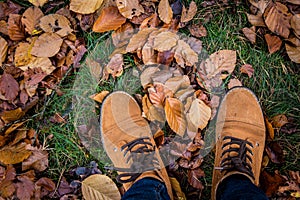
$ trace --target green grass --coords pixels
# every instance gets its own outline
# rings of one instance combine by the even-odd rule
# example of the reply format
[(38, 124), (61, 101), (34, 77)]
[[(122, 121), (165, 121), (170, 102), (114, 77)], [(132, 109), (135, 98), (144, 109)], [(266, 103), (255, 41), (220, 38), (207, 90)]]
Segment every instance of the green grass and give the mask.
[[(76, 166), (86, 166), (92, 160), (97, 160), (101, 168), (110, 163), (105, 158), (105, 154), (101, 148), (85, 148), (82, 143), (83, 139), (78, 136), (77, 131), (78, 126), (85, 124), (94, 124), (95, 129), (92, 135), (95, 136), (93, 145), (99, 145), (100, 139), (98, 134), (97, 119), (99, 105), (94, 102), (88, 96), (104, 90), (112, 91), (117, 90), (124, 90), (131, 94), (138, 93), (143, 93), (141, 89), (136, 87), (139, 81), (134, 72), (133, 68), (126, 69), (123, 75), (115, 80), (111, 79), (107, 81), (99, 80), (100, 75), (98, 72), (92, 75), (91, 70), (93, 66), (85, 65), (74, 76), (70, 76), (61, 84), (61, 88), (64, 93), (63, 96), (54, 95), (50, 99), (42, 116), (38, 115), (29, 122), (31, 126), (37, 128), (40, 137), (43, 141), (48, 135), (52, 134), (53, 138), (47, 140), (49, 151), (49, 161), (50, 165), (47, 173), (57, 181), (62, 173), (67, 171)], [(244, 4), (237, 7), (237, 13), (232, 13), (230, 8), (223, 10), (216, 6), (212, 10), (213, 20), (203, 25), (207, 28), (208, 36), (201, 39), (204, 47), (209, 54), (222, 49), (231, 49), (237, 51), (238, 59), (236, 69), (232, 76), (238, 77), (242, 82), (246, 86), (253, 90), (258, 97), (267, 116), (270, 117), (280, 114), (285, 114), (289, 117), (294, 119), (297, 125), (300, 121), (299, 104), (299, 76), (296, 72), (297, 67), (294, 63), (290, 62), (283, 48), (278, 52), (270, 56), (263, 38), (258, 38), (257, 45), (252, 45), (244, 36), (240, 30), (244, 27), (250, 27), (245, 14), (248, 9)], [(287, 135), (278, 132), (275, 138), (284, 148), (286, 162), (281, 165), (272, 165), (268, 166), (269, 170), (279, 169), (283, 172), (287, 170), (297, 170), (299, 163), (299, 146), (300, 142), (297, 134)], [(104, 35), (93, 33), (84, 33), (81, 35), (85, 38), (90, 53), (87, 57), (99, 61), (102, 68), (108, 60), (108, 57), (112, 49), (111, 43), (100, 42), (106, 40), (108, 35)], [(206, 177), (202, 180), (206, 188), (202, 192), (202, 199), (209, 199), (210, 193), (214, 153), (211, 153), (206, 156), (202, 167), (206, 173)], [(249, 78), (239, 72), (240, 66), (247, 63), (252, 65), (255, 71), (253, 77)], [(53, 124), (48, 121), (49, 117), (53, 116), (55, 113), (59, 113), (63, 116), (67, 116), (67, 124)], [(132, 58), (128, 55), (125, 59), (125, 65), (128, 66), (132, 65)], [(202, 20), (201, 15), (208, 9), (203, 9), (199, 8), (198, 20)], [(202, 1), (195, 1), (199, 3)]]

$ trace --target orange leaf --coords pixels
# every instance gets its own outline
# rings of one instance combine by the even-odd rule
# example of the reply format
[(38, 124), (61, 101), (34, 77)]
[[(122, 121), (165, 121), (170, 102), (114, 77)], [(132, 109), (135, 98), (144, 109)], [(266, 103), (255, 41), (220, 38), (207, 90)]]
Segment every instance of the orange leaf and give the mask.
[(99, 9), (103, 2), (103, 0), (84, 0), (86, 1), (78, 0), (71, 0), (70, 3), (70, 10), (71, 10), (77, 13), (84, 14), (89, 14), (93, 13), (98, 9)]
[(15, 14), (11, 14), (9, 15), (8, 24), (8, 32), (10, 39), (16, 41), (24, 39), (25, 35), (24, 34), (24, 29), (21, 23), (21, 15)]
[(288, 121), (288, 120), (286, 116), (282, 114), (274, 116), (271, 120), (272, 125), (276, 128), (280, 128), (289, 122)]
[(0, 36), (0, 65), (2, 65), (2, 64), (5, 60), (7, 55), (8, 45), (8, 44), (5, 39)]
[(20, 144), (13, 146), (6, 146), (1, 149), (0, 150), (0, 162), (4, 163), (5, 164), (16, 164), (22, 162), (30, 156), (32, 152), (25, 149), (25, 148), (27, 144), (25, 143), (20, 143)]
[(269, 34), (265, 34), (265, 36), (264, 36), (268, 45), (268, 49), (270, 54), (272, 54), (279, 50), (282, 44), (282, 43), (281, 39), (277, 36), (273, 36)]
[(91, 98), (96, 101), (100, 103), (102, 103), (103, 99), (109, 94), (109, 91), (101, 91), (101, 92), (97, 94), (92, 97)]
[(165, 108), (164, 106), (167, 121), (171, 129), (176, 133), (181, 136), (183, 136), (185, 132), (187, 124), (186, 122), (186, 118), (184, 112), (184, 106), (180, 100), (173, 98), (167, 98), (165, 102)]
[(126, 18), (121, 15), (117, 7), (110, 6), (103, 9), (100, 15), (96, 21), (93, 26), (93, 31), (96, 32), (104, 32), (118, 29), (123, 24), (126, 22)]
[(72, 32), (73, 31), (70, 27), (70, 25), (71, 25), (69, 21), (65, 16), (57, 14), (50, 14), (41, 18), (40, 21), (39, 25), (42, 30), (47, 33), (56, 33), (60, 36), (62, 37), (66, 36)]
[(265, 121), (267, 133), (268, 133), (268, 137), (272, 140), (274, 139), (274, 129), (271, 122), (269, 121), (267, 117), (265, 117)]

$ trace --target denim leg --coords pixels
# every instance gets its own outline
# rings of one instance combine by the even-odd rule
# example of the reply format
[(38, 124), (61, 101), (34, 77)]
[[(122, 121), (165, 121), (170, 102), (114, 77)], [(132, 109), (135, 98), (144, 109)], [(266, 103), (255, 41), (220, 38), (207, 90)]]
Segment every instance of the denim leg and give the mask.
[(250, 181), (246, 176), (240, 175), (231, 175), (225, 179), (221, 182), (217, 189), (216, 198), (218, 200), (268, 200), (268, 199), (264, 192)]
[(161, 182), (158, 180), (151, 178), (144, 178), (140, 180), (139, 180), (131, 186), (127, 192), (126, 192), (122, 198), (122, 200), (170, 200), (165, 184)]

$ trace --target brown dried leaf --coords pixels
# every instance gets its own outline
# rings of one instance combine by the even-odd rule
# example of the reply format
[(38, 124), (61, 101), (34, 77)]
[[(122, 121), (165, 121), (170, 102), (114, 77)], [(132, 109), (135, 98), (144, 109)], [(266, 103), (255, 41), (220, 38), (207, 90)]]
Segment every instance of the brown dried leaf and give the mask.
[(34, 32), (36, 29), (40, 19), (44, 16), (43, 12), (37, 7), (29, 7), (23, 14), (21, 19), (22, 23), (25, 27), (25, 29), (30, 35), (34, 35)]
[(291, 27), (290, 22), (292, 15), (289, 11), (287, 7), (285, 5), (278, 2), (275, 2), (274, 4), (267, 9), (266, 10), (264, 14), (265, 23), (270, 30), (274, 33), (279, 35), (285, 38), (288, 38), (290, 33), (290, 29)]
[(273, 174), (268, 173), (267, 171), (263, 171), (260, 177), (260, 180), (261, 186), (264, 191), (268, 197), (271, 197), (278, 189), (280, 185), (284, 184), (285, 180), (279, 173), (278, 171), (274, 171), (276, 172)]
[(35, 6), (38, 7), (43, 7), (44, 4), (48, 2), (48, 0), (27, 0)]
[(155, 84), (154, 87), (148, 88), (149, 98), (152, 104), (160, 106), (163, 106), (165, 98), (164, 87), (162, 84)]
[(230, 79), (230, 80), (228, 84), (228, 89), (230, 89), (234, 87), (242, 86), (242, 82), (241, 84), (240, 80), (236, 79), (237, 78), (234, 78)]
[(72, 10), (74, 12), (82, 14), (89, 14), (93, 13), (98, 9), (99, 9), (103, 2), (103, 0), (87, 0), (83, 1), (79, 0), (71, 0), (70, 3), (70, 10)]
[(257, 0), (259, 1), (255, 0), (249, 0), (250, 3), (254, 6), (259, 9), (261, 13), (264, 13), (265, 9), (267, 8), (271, 1), (269, 0)]
[(2, 180), (1, 178), (0, 181), (0, 187), (1, 195), (0, 197), (7, 198), (11, 197), (14, 193), (15, 191), (15, 186), (13, 182), (14, 181), (16, 176), (16, 172), (15, 168), (11, 165), (8, 165), (6, 169), (5, 173)]
[(15, 53), (14, 57), (15, 65), (18, 66), (22, 66), (26, 65), (30, 63), (32, 58), (31, 53), (30, 55), (31, 45), (29, 43), (25, 42), (19, 42), (17, 48), (15, 49)]
[(286, 124), (289, 123), (289, 122), (286, 116), (282, 114), (278, 114), (280, 115), (277, 115), (273, 117), (272, 117), (271, 121), (272, 125), (276, 128), (280, 128)]
[(123, 55), (121, 54), (115, 54), (111, 59), (109, 63), (107, 64), (106, 68), (108, 73), (111, 74), (112, 74), (113, 77), (118, 77), (122, 75), (123, 71)]
[(242, 30), (244, 34), (251, 43), (254, 44), (256, 43), (256, 35), (255, 28), (256, 30), (255, 26), (250, 27), (252, 28), (248, 28), (246, 27), (242, 29)]
[(28, 70), (30, 67), (30, 69), (34, 69), (39, 68), (48, 75), (50, 74), (56, 69), (52, 64), (49, 58), (45, 57), (39, 58), (41, 57), (33, 57), (30, 63), (27, 65), (20, 67), (18, 67), (24, 71)]
[(249, 78), (251, 78), (254, 72), (254, 70), (252, 66), (253, 65), (247, 64), (245, 64), (241, 66), (240, 71), (242, 73), (247, 74)]
[(188, 129), (192, 130), (190, 131), (196, 130), (196, 133), (199, 127), (202, 130), (206, 127), (210, 119), (211, 115), (211, 108), (205, 104), (202, 100), (198, 99), (194, 99), (189, 110), (187, 114), (187, 120), (189, 127), (193, 127)]
[(8, 45), (8, 44), (5, 39), (0, 36), (0, 67), (5, 60), (7, 55)]
[(190, 85), (190, 81), (188, 76), (186, 75), (182, 76), (178, 76), (170, 78), (165, 82), (165, 87), (169, 90), (170, 90), (174, 93), (175, 93), (180, 89), (185, 89), (189, 87)]
[(57, 14), (50, 14), (41, 18), (40, 21), (39, 25), (42, 30), (47, 33), (55, 33), (62, 37), (64, 37), (68, 35), (73, 31), (70, 27), (70, 22), (65, 16)]
[(182, 103), (182, 102), (177, 99), (173, 98), (166, 98), (165, 103), (165, 107), (164, 107), (166, 115), (166, 118), (169, 125), (172, 130), (179, 135), (182, 136), (184, 135), (186, 128), (186, 120), (184, 112), (184, 107)]
[(189, 66), (193, 66), (197, 61), (198, 63), (198, 55), (186, 42), (182, 40), (178, 40), (177, 45), (175, 48), (175, 54), (174, 56), (178, 64), (183, 68), (185, 68), (185, 65)]
[(208, 36), (207, 35), (207, 31), (205, 27), (203, 25), (199, 24), (194, 24), (190, 26), (189, 25), (189, 30), (191, 34), (192, 35), (199, 38), (202, 37)]
[(280, 145), (276, 142), (270, 142), (266, 147), (265, 149), (268, 156), (273, 163), (280, 164), (284, 162), (284, 158), (283, 151)]
[(293, 46), (288, 44), (289, 43), (285, 43), (286, 50), (289, 57), (292, 61), (296, 63), (300, 63), (300, 46), (298, 47)]
[(105, 91), (101, 91), (101, 92), (97, 94), (92, 96), (91, 98), (96, 101), (100, 103), (102, 103), (104, 99), (109, 93), (109, 91), (103, 90)]
[(142, 73), (140, 76), (141, 86), (142, 84), (143, 88), (146, 88), (148, 84), (149, 85), (151, 82), (152, 84), (152, 78), (151, 78), (154, 73), (160, 70), (159, 69), (158, 67), (147, 67)]
[(193, 37), (189, 37), (187, 41), (187, 43), (191, 48), (193, 50), (198, 54), (200, 54), (202, 50), (202, 41)]
[(3, 96), (4, 94), (4, 96), (7, 100), (12, 101), (16, 98), (19, 92), (19, 86), (18, 82), (14, 79), (12, 75), (5, 73), (1, 76), (0, 83), (0, 91)]
[(35, 147), (28, 147), (30, 148), (26, 148), (26, 149), (31, 151), (32, 153), (29, 158), (28, 158), (22, 162), (22, 171), (28, 170), (29, 169), (33, 169), (39, 172), (41, 172), (47, 169), (48, 165), (48, 155), (47, 151), (40, 149), (39, 149)]
[(130, 22), (129, 24), (128, 22), (124, 24), (121, 27), (114, 31), (113, 30), (112, 36), (113, 44), (117, 47), (122, 47), (128, 43), (130, 39), (133, 35), (134, 31), (133, 27)]
[(173, 12), (171, 7), (169, 3), (169, 0), (161, 0), (159, 3), (158, 7), (158, 11), (159, 17), (164, 23), (169, 24), (171, 21), (173, 16)]
[(171, 32), (167, 31), (159, 33), (156, 37), (155, 36), (153, 48), (158, 51), (162, 52), (172, 50), (170, 49), (176, 45), (179, 38), (176, 33)]
[(20, 143), (20, 144), (13, 146), (6, 146), (1, 149), (0, 150), (0, 162), (1, 162), (7, 165), (10, 164), (16, 164), (22, 162), (30, 156), (32, 152), (27, 150), (25, 148), (27, 144), (25, 143)]
[(38, 38), (35, 42), (33, 48), (32, 46), (31, 54), (38, 57), (51, 57), (58, 53), (63, 42), (63, 40), (60, 36), (55, 33), (45, 33), (38, 37)]
[(266, 135), (268, 135), (268, 139), (273, 140), (274, 138), (274, 129), (271, 123), (266, 116), (265, 119), (266, 129), (268, 134)]
[(204, 187), (200, 180), (198, 178), (204, 177), (205, 175), (204, 171), (202, 169), (198, 168), (197, 169), (193, 169), (188, 171), (188, 181), (191, 186), (197, 189), (201, 189), (200, 190), (204, 189)]
[(300, 36), (300, 14), (297, 14), (293, 15), (293, 16), (291, 20), (291, 27), (294, 31), (296, 35)]
[(281, 47), (282, 43), (281, 39), (277, 36), (274, 35), (274, 36), (270, 34), (265, 34), (265, 36), (264, 36), (268, 46), (269, 53), (272, 54), (279, 50)]
[(26, 200), (30, 200), (34, 194), (35, 186), (33, 182), (29, 177), (25, 176), (19, 176), (17, 177), (18, 181), (16, 184), (16, 194), (19, 199)]
[(95, 22), (92, 29), (95, 32), (104, 32), (112, 30), (117, 30), (123, 24), (126, 22), (126, 18), (122, 16), (119, 12), (118, 8), (113, 6), (108, 7), (104, 8), (103, 9), (100, 14), (100, 15)]
[(35, 184), (35, 199), (43, 199), (43, 197), (47, 196), (49, 193), (54, 191), (55, 189), (55, 183), (50, 179), (45, 177), (41, 177)]
[(181, 200), (186, 200), (186, 198), (184, 192), (183, 192), (179, 183), (176, 178), (172, 177), (169, 177), (172, 188), (175, 192), (176, 197)]
[(162, 64), (168, 66), (171, 64), (174, 58), (175, 53), (171, 51), (166, 51), (162, 52), (158, 52), (157, 57), (157, 63)]
[(121, 199), (121, 196), (115, 183), (107, 176), (99, 174), (95, 174), (90, 176), (83, 181), (82, 182), (82, 192), (84, 199), (88, 200), (99, 199)]
[(192, 1), (189, 6), (189, 7), (188, 11), (183, 4), (183, 6), (181, 16), (180, 22), (183, 23), (189, 22), (189, 21), (193, 19), (197, 12), (197, 6), (195, 2), (193, 1)]
[(21, 17), (23, 16), (16, 14), (11, 14), (9, 15), (8, 24), (8, 34), (11, 40), (12, 40), (16, 41), (21, 40), (25, 38), (24, 29), (21, 23)]
[(130, 40), (128, 46), (127, 44), (126, 51), (129, 52), (133, 52), (142, 47), (146, 42), (148, 38), (149, 34), (158, 29), (155, 28), (146, 28), (139, 31), (139, 32), (134, 35), (133, 36)]
[(145, 12), (143, 7), (140, 5), (139, 0), (117, 0), (116, 3), (119, 10), (121, 14), (125, 17), (129, 19), (131, 19), (136, 16), (136, 17), (141, 15), (141, 14)]
[(2, 33), (6, 35), (8, 35), (8, 26), (6, 21), (2, 20), (0, 20), (0, 33)]
[(247, 15), (248, 20), (253, 26), (257, 26), (264, 27), (266, 26), (263, 18), (262, 14), (260, 13), (256, 15), (254, 15), (246, 13)]
[(142, 48), (142, 58), (144, 65), (149, 65), (158, 63), (157, 62), (157, 55), (154, 50), (153, 47), (153, 42), (155, 41), (151, 40), (147, 40), (149, 41), (147, 42), (146, 43)]

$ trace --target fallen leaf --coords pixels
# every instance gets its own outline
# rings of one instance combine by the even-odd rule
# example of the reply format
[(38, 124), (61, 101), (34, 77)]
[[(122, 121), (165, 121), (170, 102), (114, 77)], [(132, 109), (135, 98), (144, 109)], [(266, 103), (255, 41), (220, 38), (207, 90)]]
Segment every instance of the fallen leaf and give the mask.
[(189, 30), (191, 34), (192, 35), (199, 38), (202, 37), (203, 37), (207, 36), (207, 32), (206, 28), (202, 25), (198, 24), (194, 24), (190, 26), (189, 25)]
[(241, 66), (240, 71), (242, 73), (247, 74), (249, 78), (251, 78), (254, 72), (254, 70), (252, 66), (253, 65), (247, 64), (245, 64)]
[(146, 113), (145, 112), (146, 118), (150, 121), (156, 121), (160, 122), (165, 123), (166, 119), (164, 108), (162, 105), (155, 105), (155, 106), (152, 104), (147, 105), (149, 106)]
[(275, 193), (276, 193), (280, 185), (284, 184), (285, 180), (279, 173), (278, 171), (274, 171), (276, 172), (273, 174), (271, 174), (264, 170), (260, 176), (260, 183), (261, 187), (268, 197), (270, 197)]
[(176, 42), (180, 39), (179, 38), (176, 33), (170, 32), (168, 31), (167, 31), (159, 33), (156, 37), (155, 36), (153, 48), (158, 51), (162, 52), (164, 51), (168, 51), (178, 43)]
[(68, 35), (73, 31), (70, 27), (70, 22), (65, 16), (57, 14), (50, 14), (41, 18), (40, 21), (39, 25), (42, 30), (47, 33), (55, 33), (62, 37), (64, 37)]
[(0, 65), (2, 65), (2, 64), (6, 59), (8, 47), (8, 44), (5, 39), (0, 36)]
[(283, 193), (291, 193), (291, 196), (298, 197), (299, 197), (300, 193), (300, 178), (299, 171), (295, 172), (293, 171), (289, 171), (289, 175), (284, 186), (280, 186), (278, 190), (278, 192)]
[(262, 14), (260, 13), (256, 15), (254, 15), (246, 13), (248, 20), (253, 26), (265, 27), (266, 25), (263, 18)]
[(190, 81), (188, 76), (186, 75), (182, 76), (178, 76), (170, 78), (165, 82), (165, 87), (169, 90), (170, 90), (174, 93), (175, 93), (180, 89), (185, 89), (189, 87), (190, 85)]
[(141, 14), (145, 12), (143, 7), (140, 5), (139, 0), (117, 0), (116, 3), (119, 10), (121, 14), (122, 15), (127, 18), (130, 19), (131, 19), (136, 16), (140, 16)]
[(0, 33), (3, 33), (4, 35), (8, 35), (8, 27), (6, 26), (8, 26), (6, 21), (2, 20), (0, 20)]
[(127, 44), (132, 37), (134, 32), (133, 26), (129, 23), (128, 22), (124, 24), (119, 28), (117, 30), (113, 31), (112, 36), (113, 44), (117, 47), (122, 47)]
[(265, 118), (266, 129), (268, 134), (267, 135), (270, 140), (273, 140), (274, 138), (274, 129), (271, 123), (268, 119), (267, 117), (263, 117)]
[(55, 190), (55, 183), (50, 179), (46, 177), (42, 177), (36, 182), (35, 183), (35, 199), (42, 199), (46, 196), (48, 195)]
[(159, 71), (159, 68), (157, 67), (148, 67), (141, 73), (140, 78), (141, 84), (143, 87), (144, 88), (148, 87), (146, 86), (149, 85), (151, 82), (152, 84), (152, 76), (155, 72)]
[(121, 197), (117, 187), (113, 181), (107, 176), (99, 174), (95, 174), (90, 176), (83, 181), (82, 182), (82, 191), (83, 197), (87, 200), (92, 200), (97, 199), (101, 200), (108, 199), (121, 199)]
[(31, 54), (30, 53), (31, 47), (32, 47), (29, 43), (25, 42), (19, 42), (17, 48), (15, 50), (14, 60), (15, 64), (17, 67), (26, 65), (30, 63), (32, 58)]
[(296, 47), (288, 44), (289, 43), (285, 43), (286, 50), (289, 57), (292, 61), (296, 63), (300, 63), (300, 47)]
[(204, 188), (203, 184), (202, 183), (199, 179), (200, 178), (205, 176), (205, 174), (203, 170), (199, 168), (197, 169), (189, 170), (188, 173), (188, 181), (191, 186), (197, 189), (203, 190)]
[(17, 96), (19, 92), (19, 86), (18, 82), (14, 79), (12, 75), (5, 73), (1, 76), (0, 81), (0, 91), (3, 96), (8, 100), (13, 101)]
[(169, 24), (171, 21), (173, 16), (173, 12), (168, 0), (160, 0), (158, 7), (158, 11), (159, 17), (164, 23)]
[(8, 20), (8, 34), (11, 40), (17, 41), (21, 40), (25, 38), (24, 29), (21, 23), (21, 17), (23, 16), (16, 14), (10, 14)]
[(198, 54), (200, 54), (202, 50), (202, 41), (198, 39), (193, 37), (189, 37), (187, 41), (186, 42), (191, 48), (193, 50)]
[(281, 39), (277, 36), (269, 34), (265, 34), (264, 36), (266, 41), (268, 45), (268, 49), (270, 54), (272, 54), (279, 50), (281, 47), (282, 43)]
[(210, 119), (211, 115), (211, 108), (205, 104), (202, 100), (195, 98), (197, 99), (194, 99), (189, 110), (187, 114), (187, 119), (189, 130), (192, 131), (197, 132), (198, 128), (199, 128), (202, 130), (206, 127)]
[(38, 7), (43, 7), (44, 4), (48, 2), (48, 0), (27, 0), (35, 6)]
[(175, 52), (174, 56), (178, 64), (183, 68), (185, 68), (185, 65), (189, 66), (193, 66), (197, 61), (198, 63), (198, 55), (186, 42), (182, 40), (178, 40), (177, 44), (175, 48)]
[(30, 200), (34, 194), (35, 186), (32, 180), (26, 176), (19, 176), (17, 177), (18, 181), (16, 184), (16, 195), (19, 199), (26, 200)]
[(33, 57), (30, 63), (24, 66), (18, 67), (24, 71), (25, 71), (29, 69), (34, 69), (39, 68), (48, 75), (52, 73), (56, 68), (52, 65), (52, 63), (49, 58), (45, 57)]
[(182, 102), (177, 99), (173, 98), (166, 98), (165, 103), (165, 107), (164, 107), (166, 115), (166, 118), (169, 125), (172, 130), (179, 135), (182, 136), (184, 135), (186, 128), (186, 119), (184, 113), (184, 107), (182, 103)]
[(165, 97), (164, 88), (163, 84), (155, 84), (154, 87), (148, 88), (148, 90), (149, 98), (152, 104), (160, 106), (163, 106), (164, 104)]
[(242, 29), (242, 30), (244, 34), (251, 43), (254, 44), (256, 43), (256, 34), (255, 30), (256, 30), (255, 26), (250, 27), (252, 28), (248, 28), (246, 27)]
[(267, 8), (270, 3), (270, 0), (257, 0), (259, 1), (255, 0), (249, 0), (250, 3), (257, 8), (258, 8), (261, 13), (264, 13), (266, 8)]
[(69, 183), (67, 181), (65, 177), (63, 176), (60, 181), (59, 184), (57, 191), (60, 196), (74, 192), (73, 189), (74, 188), (71, 188)]
[(22, 162), (30, 156), (32, 152), (25, 149), (25, 148), (27, 144), (25, 143), (20, 143), (20, 144), (13, 146), (6, 146), (1, 149), (0, 150), (0, 162), (1, 162), (7, 165), (10, 164), (16, 164)]
[(103, 9), (100, 14), (100, 15), (95, 22), (92, 29), (95, 32), (104, 32), (112, 30), (117, 30), (123, 24), (126, 22), (126, 18), (121, 15), (117, 7), (110, 6), (110, 7), (103, 8)]
[(39, 25), (39, 20), (44, 16), (43, 12), (37, 7), (29, 7), (23, 14), (21, 20), (22, 24), (25, 26), (25, 30), (31, 35), (34, 35), (34, 32), (37, 28), (38, 23)]
[(153, 48), (153, 42), (155, 41), (151, 40), (152, 41), (148, 40), (142, 48), (142, 53), (141, 51), (142, 57), (142, 58), (144, 65), (149, 65), (158, 63), (157, 62), (158, 56), (154, 49)]
[(186, 200), (186, 198), (184, 192), (183, 192), (179, 183), (175, 177), (169, 177), (172, 188), (175, 192), (176, 197), (181, 200)]
[(64, 124), (66, 123), (66, 121), (59, 113), (55, 113), (54, 115), (50, 117), (49, 121), (53, 123)]
[(278, 2), (275, 2), (274, 4), (265, 10), (264, 15), (265, 23), (269, 29), (270, 30), (274, 33), (279, 35), (287, 39), (290, 33), (290, 29), (291, 27), (290, 22), (292, 15), (289, 11), (287, 7), (285, 5)]
[(122, 75), (123, 71), (123, 55), (121, 54), (115, 54), (111, 59), (107, 65), (106, 68), (109, 74), (112, 74), (113, 77), (118, 77)]
[(63, 42), (63, 40), (60, 36), (55, 33), (43, 33), (42, 35), (38, 37), (38, 38), (35, 42), (33, 48), (32, 46), (31, 54), (38, 57), (51, 57), (58, 53)]
[(98, 9), (99, 9), (103, 2), (103, 0), (87, 0), (83, 1), (79, 0), (71, 0), (70, 3), (70, 10), (72, 10), (74, 12), (82, 14), (88, 14), (93, 13)]
[(265, 149), (268, 156), (273, 163), (280, 164), (284, 162), (284, 158), (283, 151), (280, 145), (276, 142), (269, 142), (271, 143), (267, 144)]
[(282, 114), (278, 114), (280, 115), (277, 115), (271, 118), (271, 122), (274, 127), (276, 128), (280, 128), (289, 122), (286, 116)]
[(0, 187), (1, 195), (0, 197), (7, 198), (11, 197), (14, 193), (16, 189), (15, 190), (15, 186), (13, 182), (14, 181), (16, 176), (16, 172), (15, 168), (11, 165), (8, 165), (6, 169), (5, 173), (3, 177), (4, 178), (0, 180)]
[(29, 169), (33, 169), (37, 171), (37, 172), (41, 172), (46, 170), (48, 166), (48, 155), (47, 151), (40, 149), (39, 149), (36, 147), (29, 147), (31, 148), (26, 148), (26, 149), (31, 151), (32, 153), (27, 159), (22, 162), (22, 171), (25, 171)]
[(140, 48), (146, 43), (147, 39), (148, 38), (150, 33), (151, 33), (155, 30), (158, 30), (155, 28), (146, 28), (139, 31), (139, 32), (134, 35), (133, 36), (130, 40), (126, 48), (126, 51), (129, 52), (133, 52)]
[(189, 7), (188, 11), (183, 4), (183, 6), (181, 16), (180, 22), (183, 23), (185, 23), (191, 21), (193, 19), (197, 12), (197, 6), (195, 2), (193, 1), (192, 1), (189, 6)]
[(103, 90), (105, 91), (101, 91), (101, 92), (97, 94), (92, 97), (91, 98), (96, 101), (100, 103), (102, 103), (104, 99), (109, 93), (109, 91)]
[(175, 54), (174, 52), (170, 50), (171, 51), (158, 52), (157, 57), (157, 63), (162, 64), (168, 66), (171, 64), (174, 58), (174, 54)]
[[(207, 74), (207, 78), (210, 79), (218, 74), (219, 74), (223, 75), (220, 77), (223, 79), (227, 77), (228, 75), (232, 73), (235, 67), (236, 63), (236, 51), (232, 50), (220, 50), (210, 55), (208, 59), (205, 62), (205, 70)], [(226, 72), (229, 74), (222, 74), (222, 72)]]
[(230, 80), (228, 84), (228, 89), (230, 89), (234, 87), (242, 86), (242, 83), (238, 80), (239, 79), (234, 78), (230, 79)]
[(293, 16), (291, 20), (291, 27), (294, 31), (296, 35), (300, 36), (300, 14), (297, 14), (293, 15)]

